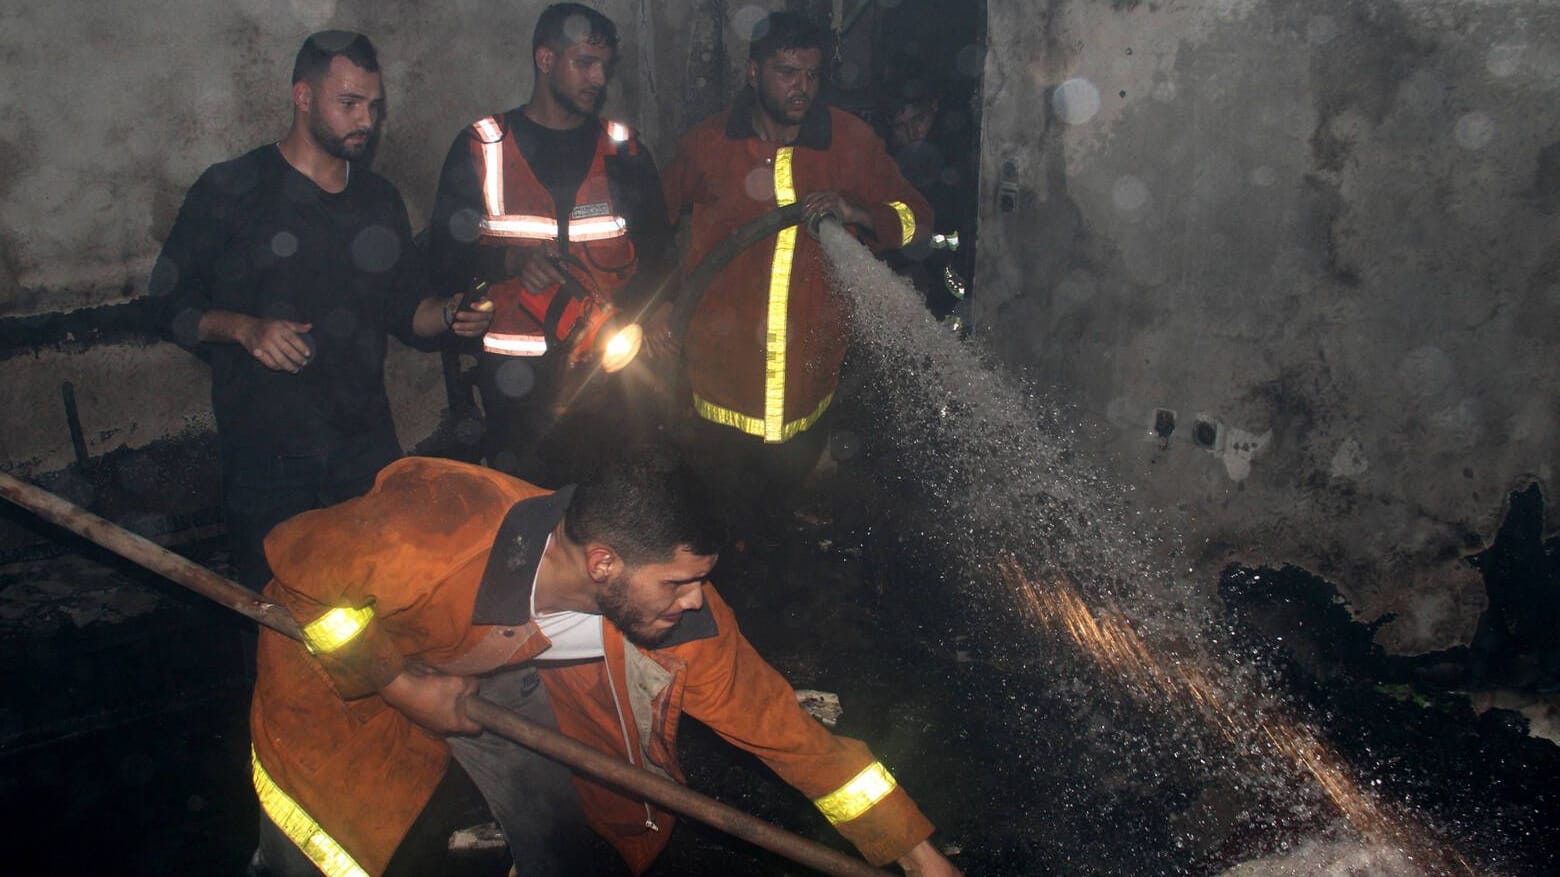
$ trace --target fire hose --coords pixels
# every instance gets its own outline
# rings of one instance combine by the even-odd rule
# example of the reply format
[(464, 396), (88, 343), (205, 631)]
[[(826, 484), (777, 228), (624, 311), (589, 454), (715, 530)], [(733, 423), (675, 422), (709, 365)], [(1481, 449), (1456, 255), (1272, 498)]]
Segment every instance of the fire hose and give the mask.
[(710, 250), (693, 270), (687, 274), (683, 281), (669, 321), (669, 326), (674, 338), (680, 342), (685, 336), (697, 307), (710, 283), (736, 256), (754, 243), (802, 221), (802, 203), (794, 203), (766, 213), (733, 230), (728, 236)]
[[(477, 695), (466, 700), (466, 714), (479, 725), (565, 765), (827, 875), (859, 877), (886, 873), (864, 862), (784, 830), (649, 771), (601, 753), (565, 735), (528, 720)], [(36, 486), (0, 472), (0, 496), (46, 520), (290, 638), (301, 640), (300, 627), (284, 606), (280, 606), (198, 564)]]

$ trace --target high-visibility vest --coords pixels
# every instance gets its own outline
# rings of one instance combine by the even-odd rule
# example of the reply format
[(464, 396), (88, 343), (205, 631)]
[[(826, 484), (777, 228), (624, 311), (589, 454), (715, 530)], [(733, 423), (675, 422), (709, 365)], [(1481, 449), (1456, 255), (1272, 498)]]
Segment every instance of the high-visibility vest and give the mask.
[[(478, 242), (486, 246), (533, 247), (549, 241), (558, 243), (568, 270), (587, 291), (609, 301), (633, 274), (637, 258), (624, 218), (612, 200), (606, 169), (607, 156), (637, 154), (637, 142), (629, 126), (602, 119), (593, 160), (576, 194), (574, 207), (560, 228), (556, 203), (523, 157), (503, 116), (489, 116), (472, 123), (471, 153), (481, 184), (484, 210), (478, 225)], [(540, 356), (566, 339), (574, 322), (585, 312), (585, 304), (553, 286), (540, 290), (526, 289), (516, 277), (491, 281), (487, 295), (495, 303), (494, 318), (482, 344), (487, 352), (513, 356)]]

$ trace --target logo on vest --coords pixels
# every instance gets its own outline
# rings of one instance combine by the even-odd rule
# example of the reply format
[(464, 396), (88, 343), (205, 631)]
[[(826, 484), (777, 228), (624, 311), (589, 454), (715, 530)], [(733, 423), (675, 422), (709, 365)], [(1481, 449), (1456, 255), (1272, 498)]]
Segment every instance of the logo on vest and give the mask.
[(576, 205), (569, 216), (570, 221), (577, 220), (611, 216), (611, 205), (607, 201), (597, 203)]

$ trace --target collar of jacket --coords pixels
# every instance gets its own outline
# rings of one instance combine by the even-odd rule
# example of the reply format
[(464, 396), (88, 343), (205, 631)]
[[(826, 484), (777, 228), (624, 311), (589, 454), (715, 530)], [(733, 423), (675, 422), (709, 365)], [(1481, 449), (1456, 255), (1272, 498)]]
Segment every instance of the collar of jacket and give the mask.
[(552, 493), (520, 501), (511, 506), (498, 531), (475, 600), (472, 613), (472, 624), (516, 626), (529, 622), (531, 591), (548, 536), (561, 519), (574, 494), (575, 485), (568, 485)]
[[(575, 492), (575, 485), (568, 485), (552, 493), (520, 501), (510, 508), (498, 530), (473, 606), (472, 624), (519, 627), (530, 620), (530, 598), (537, 571), (550, 533), (562, 518)], [(706, 601), (698, 610), (684, 612), (677, 625), (656, 647), (663, 648), (717, 635), (718, 626), (709, 605)]]
[[(797, 137), (790, 145), (804, 147), (822, 151), (829, 149), (832, 139), (832, 123), (828, 107), (821, 99), (815, 99), (802, 121)], [(738, 140), (758, 137), (752, 121), (752, 112), (756, 103), (756, 95), (751, 87), (746, 87), (738, 95), (727, 120), (725, 135), (728, 139)]]

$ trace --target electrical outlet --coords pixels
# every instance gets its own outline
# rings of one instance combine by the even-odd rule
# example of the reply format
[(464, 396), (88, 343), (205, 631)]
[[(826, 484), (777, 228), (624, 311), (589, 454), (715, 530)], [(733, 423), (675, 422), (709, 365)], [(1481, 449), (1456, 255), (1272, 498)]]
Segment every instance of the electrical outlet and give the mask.
[(1198, 447), (1214, 451), (1218, 446), (1219, 432), (1219, 423), (1203, 415), (1199, 415), (1195, 421), (1192, 433), (1193, 444)]

